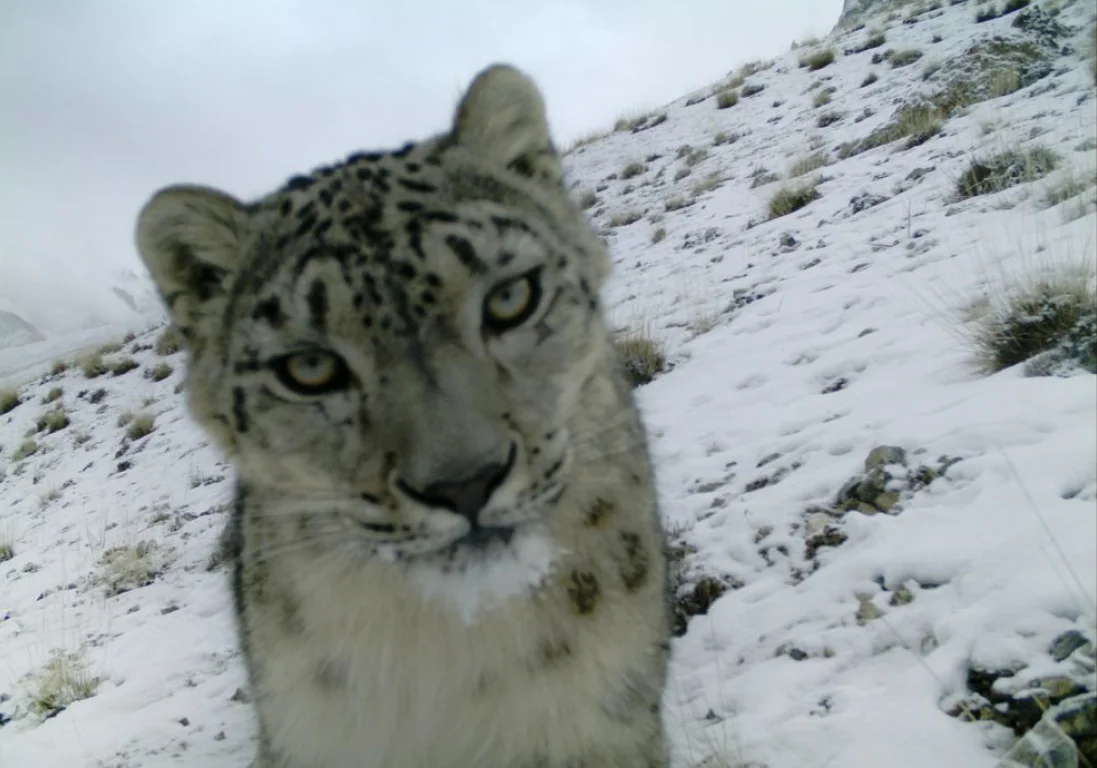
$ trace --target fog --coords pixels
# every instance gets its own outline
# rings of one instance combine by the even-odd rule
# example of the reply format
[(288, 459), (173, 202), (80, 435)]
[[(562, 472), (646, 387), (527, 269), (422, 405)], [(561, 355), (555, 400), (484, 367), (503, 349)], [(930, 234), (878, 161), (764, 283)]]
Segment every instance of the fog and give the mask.
[(124, 318), (129, 311), (111, 292), (115, 269), (141, 271), (132, 244), (133, 222), (140, 205), (157, 187), (180, 180), (216, 185), (244, 198), (261, 194), (291, 174), (342, 157), (353, 149), (386, 147), (445, 129), (459, 93), (478, 69), (494, 61), (509, 61), (532, 73), (545, 92), (555, 137), (562, 144), (637, 109), (657, 106), (716, 79), (744, 61), (774, 56), (804, 34), (826, 34), (838, 17), (842, 0), (776, 0), (766, 3), (697, 0), (678, 3), (643, 0), (463, 0), (459, 2), (364, 2), (353, 0), (190, 0), (173, 4), (143, 0), (6, 0), (0, 7), (0, 199), (5, 232), (0, 254), (0, 307), (58, 331), (86, 326), (91, 316)]

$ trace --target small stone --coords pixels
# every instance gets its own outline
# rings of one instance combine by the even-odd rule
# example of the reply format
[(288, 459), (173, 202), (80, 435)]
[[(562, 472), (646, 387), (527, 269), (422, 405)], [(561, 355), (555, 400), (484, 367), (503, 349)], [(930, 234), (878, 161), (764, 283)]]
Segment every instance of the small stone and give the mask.
[(885, 512), (891, 511), (898, 503), (900, 499), (899, 494), (891, 491), (887, 491), (878, 495), (874, 501), (876, 507)]
[(893, 606), (901, 606), (911, 603), (914, 599), (914, 593), (903, 585), (893, 592), (889, 600), (889, 604)]
[(230, 698), (230, 701), (241, 703), (250, 703), (250, 695), (242, 688), (238, 687), (234, 692)]
[(882, 611), (872, 602), (871, 596), (858, 594), (857, 598), (860, 604), (856, 614), (858, 621), (865, 622), (877, 619), (884, 615)]
[(1075, 650), (1086, 645), (1087, 641), (1086, 637), (1078, 630), (1068, 630), (1057, 637), (1053, 640), (1049, 648), (1049, 654), (1057, 661), (1061, 662), (1068, 658)]
[(1046, 691), (1049, 698), (1054, 701), (1059, 701), (1079, 693), (1085, 692), (1084, 688), (1076, 681), (1068, 677), (1060, 675), (1055, 675), (1036, 679), (1031, 683), (1030, 687)]
[(804, 534), (805, 538), (809, 538), (823, 532), (834, 520), (832, 516), (824, 512), (816, 511), (805, 514), (804, 519)]
[(906, 452), (903, 448), (894, 446), (880, 446), (875, 448), (870, 452), (865, 460), (864, 467), (866, 472), (878, 467), (890, 464), (906, 464)]
[(798, 648), (793, 647), (788, 652), (788, 656), (795, 661), (800, 661), (804, 660), (808, 658), (808, 654), (804, 651)]
[(873, 505), (863, 502), (857, 502), (854, 508), (863, 514), (868, 515), (876, 515), (880, 510)]

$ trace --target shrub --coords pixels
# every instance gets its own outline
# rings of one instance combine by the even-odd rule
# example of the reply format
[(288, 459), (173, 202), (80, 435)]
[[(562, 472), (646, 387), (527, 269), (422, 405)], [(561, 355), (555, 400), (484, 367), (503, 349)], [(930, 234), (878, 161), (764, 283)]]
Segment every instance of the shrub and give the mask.
[(999, 15), (996, 8), (992, 3), (983, 9), (976, 12), (975, 23), (983, 23), (995, 19)]
[(765, 86), (761, 84), (746, 84), (741, 89), (741, 95), (746, 98), (759, 94), (765, 89)]
[(888, 61), (893, 68), (898, 68), (909, 65), (922, 58), (923, 54), (920, 50), (912, 49), (894, 52)]
[(666, 201), (664, 205), (667, 212), (671, 212), (679, 210), (689, 206), (693, 204), (693, 201), (681, 196), (674, 196)]
[(48, 404), (59, 400), (63, 395), (63, 390), (59, 387), (54, 387), (49, 390), (47, 394), (42, 397), (41, 402), (44, 404)]
[(718, 174), (713, 173), (708, 175), (694, 184), (692, 188), (692, 195), (696, 197), (708, 192), (720, 186), (721, 180)]
[(843, 143), (838, 149), (838, 158), (844, 159), (903, 138), (908, 138), (904, 148), (910, 149), (923, 143), (941, 131), (942, 119), (940, 111), (937, 107), (927, 104), (915, 104), (902, 106), (893, 117), (892, 121), (873, 132), (860, 141)]
[(136, 440), (146, 436), (154, 431), (155, 419), (151, 414), (140, 414), (131, 418), (128, 422), (126, 429), (126, 437), (132, 440)]
[(38, 444), (32, 439), (27, 439), (12, 453), (11, 457), (12, 461), (19, 461), (36, 453), (39, 449)]
[(160, 356), (168, 356), (179, 352), (182, 348), (183, 339), (181, 333), (173, 326), (169, 325), (161, 333), (157, 339), (154, 348), (155, 353)]
[(610, 218), (608, 224), (612, 227), (620, 227), (630, 225), (638, 221), (642, 218), (642, 214), (638, 211), (634, 210), (615, 212)]
[(151, 584), (160, 571), (157, 555), (158, 546), (154, 542), (145, 540), (134, 545), (114, 547), (105, 551), (100, 561), (103, 571), (100, 577), (109, 597)]
[(713, 138), (713, 146), (719, 146), (736, 142), (740, 137), (737, 133), (717, 132)]
[(629, 162), (623, 169), (621, 173), (621, 177), (624, 181), (638, 176), (642, 174), (647, 170), (645, 164), (638, 162)]
[(866, 87), (878, 81), (878, 76), (873, 72), (869, 72), (866, 76), (861, 83), (861, 87)]
[(656, 244), (660, 242), (665, 239), (667, 233), (665, 227), (659, 227), (653, 231), (651, 238), (651, 243)]
[(599, 201), (599, 199), (593, 190), (585, 190), (579, 194), (577, 202), (581, 210), (587, 210), (596, 205)]
[(1042, 147), (1035, 147), (1027, 150), (1008, 150), (986, 158), (972, 160), (957, 182), (957, 197), (964, 198), (995, 193), (1020, 184), (1041, 178), (1055, 169), (1060, 158), (1052, 151)]
[(680, 168), (676, 170), (674, 177), (675, 182), (679, 181), (687, 177), (692, 173), (692, 169), (687, 166)]
[(816, 126), (820, 128), (825, 128), (838, 122), (843, 118), (843, 113), (835, 111), (828, 111), (819, 115), (816, 121)]
[(162, 362), (145, 371), (145, 377), (155, 382), (163, 381), (173, 373), (173, 368), (166, 363)]
[(819, 51), (813, 52), (804, 56), (799, 59), (799, 66), (802, 68), (806, 67), (811, 71), (817, 71), (833, 63), (835, 56), (833, 49), (826, 49)]
[(830, 103), (835, 89), (830, 87), (818, 91), (813, 98), (813, 107), (818, 108)]
[(1026, 7), (1030, 4), (1031, 0), (1007, 0), (1003, 8), (1002, 14), (1003, 16), (1020, 10)]
[(724, 90), (717, 93), (716, 103), (717, 109), (725, 109), (734, 106), (738, 103), (739, 97), (738, 91), (734, 90)]
[(67, 371), (69, 366), (68, 362), (63, 360), (57, 360), (52, 363), (50, 370), (50, 376), (59, 376)]
[(0, 563), (13, 559), (15, 555), (13, 542), (6, 538), (0, 539)]
[(616, 340), (615, 343), (620, 360), (628, 380), (633, 388), (649, 383), (665, 369), (666, 359), (662, 344), (640, 333), (631, 332)]
[(0, 416), (8, 413), (22, 403), (17, 389), (0, 389)]
[(125, 357), (108, 365), (112, 375), (116, 377), (122, 375), (139, 367), (139, 364), (132, 357)]
[(886, 40), (885, 32), (881, 31), (875, 31), (869, 35), (865, 42), (860, 49), (862, 51), (869, 50), (880, 47), (885, 44)]
[(1043, 196), (1043, 204), (1048, 207), (1053, 207), (1076, 197), (1097, 183), (1094, 174), (1092, 172), (1085, 174), (1073, 173), (1047, 188)]
[(768, 204), (768, 214), (770, 219), (776, 219), (792, 213), (803, 208), (821, 196), (817, 189), (817, 182), (812, 181), (795, 185), (783, 186), (774, 193)]
[(97, 351), (100, 356), (104, 356), (114, 354), (122, 350), (124, 343), (122, 342), (113, 342), (102, 345)]
[(750, 188), (753, 189), (777, 181), (779, 177), (761, 165), (753, 169), (750, 174), (751, 182)]
[(87, 672), (82, 652), (66, 652), (56, 648), (42, 669), (30, 676), (30, 711), (36, 716), (43, 719), (53, 717), (75, 702), (89, 698), (95, 694), (99, 680)]
[(825, 152), (816, 152), (802, 156), (789, 167), (789, 177), (797, 177), (805, 175), (825, 166), (829, 165), (830, 160)]
[(102, 354), (98, 352), (84, 356), (80, 359), (79, 364), (81, 371), (85, 378), (91, 379), (106, 374), (108, 369), (102, 358)]
[(54, 433), (68, 426), (70, 422), (66, 413), (62, 408), (59, 407), (49, 410), (40, 415), (36, 423), (36, 432), (42, 432), (44, 431), (50, 434)]
[(708, 155), (708, 150), (700, 147), (691, 149), (686, 156), (685, 159), (686, 164), (691, 168), (703, 161)]
[(985, 371), (995, 372), (1027, 361), (1026, 372), (1030, 375), (1045, 375), (1076, 367), (1097, 374), (1097, 296), (1094, 291), (1091, 269), (1076, 270), (1061, 268), (1044, 278), (1005, 291), (994, 307), (986, 302), (972, 313), (974, 327), (971, 332), (978, 358)]

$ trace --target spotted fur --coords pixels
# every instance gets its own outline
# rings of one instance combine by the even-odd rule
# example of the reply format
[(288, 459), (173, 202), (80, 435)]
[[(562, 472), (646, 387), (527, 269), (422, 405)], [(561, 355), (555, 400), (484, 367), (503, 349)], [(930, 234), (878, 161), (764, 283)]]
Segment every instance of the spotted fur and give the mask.
[[(189, 352), (186, 391), (190, 412), (235, 464), (238, 496), (228, 532), (239, 635), (248, 667), (260, 729), (256, 768), (666, 768), (667, 754), (660, 708), (669, 645), (665, 561), (644, 434), (609, 340), (598, 293), (610, 269), (606, 249), (563, 188), (560, 161), (550, 141), (541, 98), (531, 80), (510, 67), (495, 65), (472, 81), (448, 133), (389, 152), (359, 153), (300, 177), (251, 204), (204, 187), (174, 186), (156, 193), (139, 216), (137, 244)], [(486, 604), (471, 618), (456, 609), (452, 596), (427, 592), (412, 575), (426, 573), (459, 591), (479, 573), (518, 552), (524, 541), (549, 547), (552, 568), (529, 585)], [(500, 296), (526, 315), (489, 314), (489, 298)], [(318, 390), (304, 390), (297, 365), (320, 372)]]

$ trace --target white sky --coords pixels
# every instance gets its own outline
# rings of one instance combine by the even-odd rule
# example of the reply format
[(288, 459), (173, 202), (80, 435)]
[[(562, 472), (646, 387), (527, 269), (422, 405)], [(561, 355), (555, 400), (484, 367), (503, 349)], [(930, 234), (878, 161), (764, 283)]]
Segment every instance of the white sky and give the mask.
[(28, 280), (68, 280), (75, 292), (105, 266), (136, 265), (131, 233), (138, 206), (160, 185), (182, 181), (213, 184), (245, 199), (266, 192), (289, 175), (339, 158), (356, 149), (388, 147), (445, 129), (461, 89), (478, 69), (494, 60), (514, 63), (534, 75), (545, 92), (555, 135), (560, 145), (638, 108), (657, 106), (711, 82), (746, 60), (772, 57), (806, 34), (825, 34), (837, 20), (842, 0), (389, 0), (1, 0), (0, 5), (0, 208), (4, 231), (0, 260), (0, 298)]

